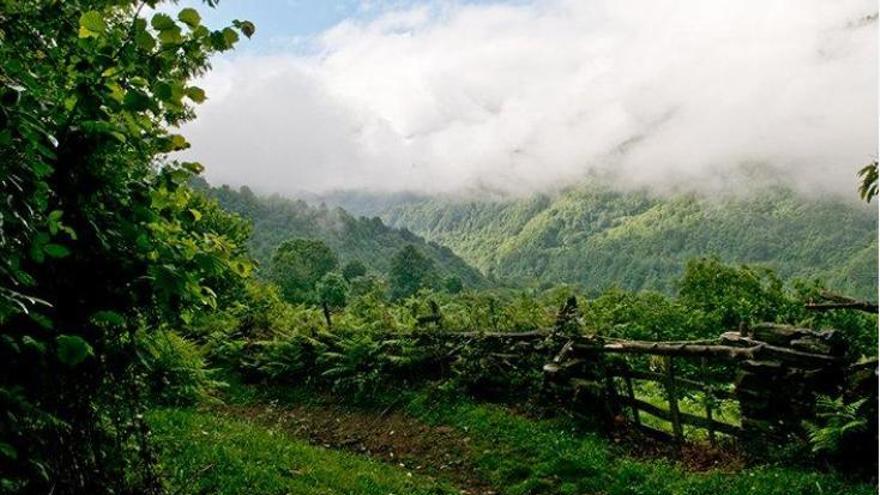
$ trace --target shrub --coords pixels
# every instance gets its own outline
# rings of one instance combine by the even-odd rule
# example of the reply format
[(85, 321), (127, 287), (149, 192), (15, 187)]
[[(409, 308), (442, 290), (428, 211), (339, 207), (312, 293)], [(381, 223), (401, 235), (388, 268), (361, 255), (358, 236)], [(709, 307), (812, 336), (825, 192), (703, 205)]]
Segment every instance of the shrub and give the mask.
[(265, 376), (273, 380), (290, 383), (297, 380), (310, 381), (312, 377), (310, 373), (315, 368), (316, 354), (325, 346), (316, 338), (299, 334), (295, 334), (288, 337), (281, 337), (273, 340), (254, 342), (248, 350), (248, 358), (241, 364), (257, 373)]
[(841, 448), (846, 440), (866, 431), (868, 423), (867, 418), (861, 412), (862, 407), (866, 404), (867, 399), (862, 399), (849, 403), (844, 403), (842, 398), (833, 398), (826, 396), (820, 396), (817, 403), (817, 416), (818, 422), (805, 422), (804, 425), (808, 433), (808, 437), (814, 453), (825, 453), (833, 456), (841, 454)]
[(158, 403), (177, 406), (192, 405), (205, 400), (211, 400), (213, 391), (223, 383), (211, 378), (211, 371), (206, 368), (204, 359), (196, 345), (170, 330), (163, 329), (152, 332), (142, 331), (138, 335), (139, 353), (146, 369), (146, 381), (153, 399)]

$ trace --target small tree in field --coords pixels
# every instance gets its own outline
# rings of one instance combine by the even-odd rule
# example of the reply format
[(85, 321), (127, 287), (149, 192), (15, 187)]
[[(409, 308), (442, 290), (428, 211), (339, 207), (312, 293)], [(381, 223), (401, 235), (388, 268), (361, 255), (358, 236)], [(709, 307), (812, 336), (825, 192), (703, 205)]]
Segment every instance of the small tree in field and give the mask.
[(416, 293), (420, 288), (429, 286), (436, 274), (433, 261), (428, 258), (412, 245), (407, 245), (395, 254), (391, 261), (391, 268), (389, 274), (390, 291), (392, 299), (398, 299), (408, 297)]
[(800, 304), (788, 295), (781, 280), (771, 269), (744, 265), (738, 266), (731, 266), (714, 257), (690, 260), (686, 265), (683, 276), (678, 283), (679, 301), (692, 310), (699, 310), (712, 317), (720, 327), (729, 329), (736, 328), (740, 325), (764, 321), (785, 321), (799, 309)]
[(289, 302), (307, 302), (313, 300), (313, 293), (316, 283), (326, 274), (334, 270), (338, 265), (338, 260), (336, 255), (323, 241), (311, 239), (294, 239), (283, 242), (276, 250), (271, 261), (270, 278), (279, 285), (283, 295)]
[(348, 290), (348, 285), (345, 279), (339, 273), (326, 273), (317, 284), (316, 289), (317, 298), (322, 307), (329, 331), (332, 327), (332, 322), (331, 317), (332, 313), (345, 307), (347, 302)]

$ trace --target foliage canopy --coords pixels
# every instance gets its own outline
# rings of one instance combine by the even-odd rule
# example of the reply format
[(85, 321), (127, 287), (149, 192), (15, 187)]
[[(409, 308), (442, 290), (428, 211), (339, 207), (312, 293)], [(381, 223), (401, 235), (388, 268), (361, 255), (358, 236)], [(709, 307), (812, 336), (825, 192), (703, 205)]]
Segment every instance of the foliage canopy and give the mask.
[(210, 55), (231, 49), (241, 35), (253, 34), (253, 24), (241, 20), (215, 31), (204, 26), (195, 9), (183, 9), (176, 18), (160, 12), (142, 16), (144, 3), (118, 0), (3, 1), (0, 15), (0, 220), (0, 407), (6, 412), (0, 420), (0, 448), (3, 458), (2, 490), (65, 493), (150, 492), (158, 488), (141, 419), (141, 374), (135, 360), (138, 327), (192, 320), (193, 312), (212, 307), (250, 271), (237, 221), (186, 187), (188, 179), (202, 170), (201, 164), (169, 162), (164, 155), (190, 146), (172, 128), (194, 117), (193, 105), (205, 100), (205, 92), (189, 82), (207, 69)]

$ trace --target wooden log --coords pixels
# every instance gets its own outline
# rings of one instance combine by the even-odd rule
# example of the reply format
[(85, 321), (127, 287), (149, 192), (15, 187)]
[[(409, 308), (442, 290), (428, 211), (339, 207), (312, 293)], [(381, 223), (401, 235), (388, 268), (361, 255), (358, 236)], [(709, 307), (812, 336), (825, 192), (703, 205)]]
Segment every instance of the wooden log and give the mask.
[(560, 363), (553, 362), (545, 364), (543, 367), (543, 372), (551, 374), (556, 374), (569, 368), (577, 366), (583, 363), (584, 361), (580, 359), (570, 359), (572, 360), (567, 360)]
[[(635, 400), (636, 398), (633, 385), (632, 380), (628, 375), (624, 377), (627, 392), (629, 399)], [(632, 415), (634, 424), (638, 426), (642, 424), (641, 423), (639, 409), (636, 407), (631, 406)]]
[(762, 323), (742, 331), (740, 336), (749, 337), (759, 342), (782, 347), (791, 347), (797, 350), (819, 354), (843, 354), (845, 350), (845, 343), (837, 331), (833, 330), (816, 331), (809, 329), (773, 323)]
[[(627, 397), (620, 397), (621, 401), (630, 406), (636, 407), (642, 411), (664, 420), (672, 422), (670, 412), (647, 402), (637, 399), (631, 399)], [(683, 412), (679, 412), (680, 421), (685, 424), (708, 430), (710, 419)], [(710, 425), (718, 432), (733, 436), (740, 436), (742, 432), (741, 428), (731, 424), (718, 421), (713, 419)]]
[(674, 434), (677, 442), (683, 443), (684, 439), (678, 401), (677, 389), (675, 385), (674, 364), (672, 356), (665, 356), (666, 377), (665, 386), (668, 397), (670, 417)]
[[(713, 339), (681, 340), (669, 341), (641, 341), (648, 343), (666, 345), (680, 345), (684, 344), (691, 345), (710, 345), (719, 343), (719, 339)], [(586, 337), (595, 341), (600, 341), (606, 343), (618, 343), (637, 342), (635, 340), (610, 337), (598, 336), (590, 336)]]
[(766, 375), (775, 375), (784, 373), (785, 369), (780, 361), (769, 361), (747, 360), (740, 363), (741, 369), (750, 372), (758, 373)]
[(586, 390), (592, 393), (599, 393), (603, 390), (604, 386), (603, 384), (593, 380), (590, 380), (574, 378), (569, 381), (569, 384), (577, 391), (582, 390)]
[(798, 364), (835, 364), (841, 362), (839, 357), (800, 351), (767, 344), (742, 335), (738, 332), (725, 332), (720, 338), (729, 345), (714, 344), (696, 344), (684, 343), (668, 344), (656, 342), (634, 341), (624, 341), (602, 344), (595, 339), (581, 340), (575, 343), (572, 349), (584, 353), (624, 353), (687, 357), (703, 357), (734, 360), (773, 359)]
[(648, 354), (666, 356), (695, 357), (707, 357), (731, 360), (753, 359), (759, 346), (748, 348), (728, 345), (682, 344), (668, 344), (639, 341), (628, 341), (598, 345), (594, 343), (577, 343), (573, 346), (574, 350), (584, 353), (617, 353)]
[(827, 291), (823, 291), (820, 295), (822, 302), (808, 302), (805, 306), (806, 310), (819, 311), (825, 311), (841, 309), (846, 309), (857, 310), (865, 312), (878, 314), (878, 304), (867, 301), (861, 301)]
[(832, 346), (830, 343), (813, 338), (805, 337), (804, 338), (794, 339), (789, 344), (792, 348), (796, 350), (818, 354), (835, 355), (841, 355), (846, 351), (840, 346)]
[(660, 430), (649, 426), (644, 424), (637, 424), (636, 427), (639, 431), (647, 436), (663, 442), (669, 443), (674, 441), (674, 436), (665, 431)]
[(848, 302), (846, 303), (808, 303), (805, 305), (805, 309), (813, 311), (848, 310), (856, 310), (876, 314), (878, 313), (878, 305), (870, 302)]
[[(714, 427), (712, 429), (711, 422), (713, 419), (713, 414), (712, 401), (713, 395), (711, 392), (711, 387), (704, 382), (704, 386), (703, 390), (704, 396), (703, 400), (707, 419), (710, 421), (708, 431), (708, 435), (710, 443), (713, 447), (717, 445)], [(701, 358), (700, 369), (704, 378), (706, 374), (706, 358)]]
[(485, 331), (453, 332), (435, 332), (434, 335), (445, 338), (460, 338), (493, 339), (528, 340), (538, 340), (549, 336), (551, 332), (541, 329), (523, 332), (507, 332)]
[(751, 356), (747, 359), (758, 359), (775, 360), (799, 366), (804, 366), (808, 367), (816, 365), (833, 365), (841, 363), (842, 359), (840, 357), (794, 350), (788, 348), (776, 346), (755, 340), (749, 337), (743, 336), (738, 332), (727, 332), (721, 335), (722, 340), (734, 346), (742, 346), (741, 349), (747, 349), (751, 351)]
[(560, 351), (553, 357), (553, 362), (558, 364), (566, 360), (571, 352), (573, 345), (573, 341), (570, 340), (565, 343)]

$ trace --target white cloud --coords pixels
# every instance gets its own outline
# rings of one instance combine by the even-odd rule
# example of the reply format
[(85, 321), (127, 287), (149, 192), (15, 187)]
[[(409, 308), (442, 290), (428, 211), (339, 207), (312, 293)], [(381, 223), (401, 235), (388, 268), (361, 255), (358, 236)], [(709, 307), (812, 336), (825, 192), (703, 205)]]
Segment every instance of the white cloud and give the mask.
[(452, 191), (481, 186), (508, 191), (530, 190), (580, 178), (588, 172), (615, 173), (638, 185), (713, 184), (745, 163), (765, 163), (795, 179), (802, 187), (852, 191), (857, 168), (876, 156), (878, 129), (876, 3), (866, 0), (714, 1), (559, 0), (520, 5), (463, 5), (448, 3), (389, 12), (370, 21), (347, 21), (318, 36), (316, 55), (247, 56), (221, 61), (203, 83), (211, 99), (199, 109), (199, 119), (184, 130), (195, 147), (189, 154), (207, 164), (209, 181), (249, 185), (266, 192), (352, 188)]

